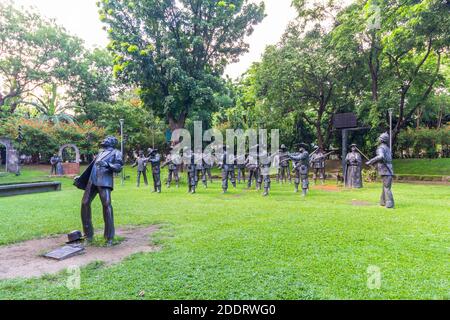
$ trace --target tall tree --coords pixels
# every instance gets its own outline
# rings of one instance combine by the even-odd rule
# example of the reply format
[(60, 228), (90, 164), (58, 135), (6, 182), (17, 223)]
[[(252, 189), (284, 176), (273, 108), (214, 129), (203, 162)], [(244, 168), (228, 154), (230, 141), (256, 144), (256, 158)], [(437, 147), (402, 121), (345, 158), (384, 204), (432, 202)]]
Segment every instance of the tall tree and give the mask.
[(109, 48), (114, 53), (114, 72), (124, 83), (137, 85), (140, 89), (140, 94), (146, 106), (154, 111), (156, 115), (165, 118), (172, 130), (183, 127), (188, 116), (194, 111), (202, 110), (212, 112), (216, 107), (216, 93), (223, 89), (224, 82), (221, 76), (227, 63), (236, 62), (240, 55), (249, 49), (243, 38), (252, 33), (254, 25), (258, 24), (264, 17), (264, 3), (257, 5), (248, 0), (149, 0), (135, 1), (103, 0), (99, 2), (100, 9), (100, 19), (106, 24), (111, 41)]
[(73, 62), (83, 54), (82, 40), (67, 34), (65, 30), (58, 26), (53, 22), (45, 20), (35, 13), (17, 9), (11, 4), (0, 3), (0, 79), (4, 83), (0, 89), (0, 107), (5, 105), (9, 107), (8, 113), (13, 113), (24, 97), (39, 87), (56, 79), (66, 78), (70, 72)]

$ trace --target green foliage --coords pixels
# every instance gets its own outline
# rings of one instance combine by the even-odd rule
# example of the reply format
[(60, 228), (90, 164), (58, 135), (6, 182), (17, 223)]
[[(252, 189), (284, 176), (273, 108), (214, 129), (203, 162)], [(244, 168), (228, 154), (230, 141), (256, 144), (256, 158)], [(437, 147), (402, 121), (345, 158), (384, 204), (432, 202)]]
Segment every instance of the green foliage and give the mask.
[(194, 113), (214, 111), (217, 107), (217, 94), (221, 95), (224, 85), (221, 76), (227, 63), (234, 61), (249, 48), (243, 39), (245, 35), (251, 35), (254, 26), (263, 19), (264, 4), (257, 5), (245, 0), (219, 1), (214, 0), (182, 1), (165, 0), (161, 1), (149, 0), (136, 2), (111, 0), (99, 2), (101, 19), (108, 26), (111, 42), (108, 48), (114, 53), (114, 74), (125, 83), (136, 85), (140, 88), (140, 94), (147, 108), (151, 109), (157, 116), (167, 119), (172, 130), (184, 126), (187, 117)]
[[(6, 120), (0, 120), (0, 136), (10, 138), (15, 140), (14, 144), (21, 152), (21, 154), (30, 155), (35, 162), (41, 162), (48, 163), (48, 161), (53, 154), (58, 152), (60, 146), (67, 144), (75, 144), (80, 150), (81, 156), (85, 161), (89, 161), (98, 151), (98, 142), (105, 136), (105, 132), (104, 128), (98, 127), (91, 122), (87, 122), (79, 124), (69, 123), (61, 123), (58, 125), (54, 125), (50, 122), (41, 121), (37, 119), (31, 120), (20, 118), (10, 118)], [(16, 138), (18, 134), (17, 129), (19, 125), (22, 127), (23, 136), (24, 140), (19, 143)]]
[(402, 157), (417, 158), (427, 157), (428, 158), (435, 158), (439, 156), (447, 157), (449, 156), (450, 136), (450, 127), (440, 129), (430, 129), (426, 128), (414, 129), (409, 129), (401, 132), (398, 138), (398, 142), (397, 147)]

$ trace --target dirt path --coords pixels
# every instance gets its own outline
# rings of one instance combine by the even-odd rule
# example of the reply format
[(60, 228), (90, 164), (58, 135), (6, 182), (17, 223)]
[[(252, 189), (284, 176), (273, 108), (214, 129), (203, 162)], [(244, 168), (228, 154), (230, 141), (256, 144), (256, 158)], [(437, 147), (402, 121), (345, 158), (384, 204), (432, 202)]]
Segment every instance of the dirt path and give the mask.
[(118, 245), (111, 247), (87, 247), (83, 254), (62, 261), (58, 261), (42, 257), (42, 255), (54, 249), (64, 245), (67, 240), (67, 236), (63, 235), (56, 237), (28, 241), (8, 246), (0, 247), (0, 279), (25, 278), (37, 277), (46, 274), (50, 274), (59, 272), (71, 266), (83, 266), (95, 261), (103, 261), (109, 264), (117, 263), (128, 256), (140, 252), (152, 252), (160, 249), (156, 246), (151, 246), (149, 236), (159, 229), (158, 225), (143, 228), (131, 227), (118, 229), (117, 234), (125, 239)]

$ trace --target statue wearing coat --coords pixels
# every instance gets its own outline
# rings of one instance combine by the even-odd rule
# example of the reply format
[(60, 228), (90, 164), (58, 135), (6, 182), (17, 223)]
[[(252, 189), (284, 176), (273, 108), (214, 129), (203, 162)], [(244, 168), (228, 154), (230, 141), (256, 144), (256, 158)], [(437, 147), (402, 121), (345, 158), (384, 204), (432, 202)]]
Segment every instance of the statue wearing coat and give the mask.
[(363, 188), (362, 177), (362, 159), (361, 155), (357, 150), (356, 144), (351, 144), (351, 152), (347, 154), (345, 161), (346, 162), (345, 183), (345, 187), (350, 188)]
[(113, 211), (111, 200), (111, 193), (114, 187), (114, 173), (122, 172), (123, 164), (122, 153), (113, 147), (119, 142), (115, 137), (109, 136), (103, 140), (100, 146), (104, 148), (81, 176), (76, 178), (74, 184), (78, 188), (84, 190), (81, 207), (81, 217), (85, 236), (87, 241), (90, 242), (93, 240), (94, 230), (92, 223), (91, 202), (98, 194), (102, 203), (104, 223), (105, 223), (104, 236), (107, 241), (108, 246), (112, 245), (115, 234)]

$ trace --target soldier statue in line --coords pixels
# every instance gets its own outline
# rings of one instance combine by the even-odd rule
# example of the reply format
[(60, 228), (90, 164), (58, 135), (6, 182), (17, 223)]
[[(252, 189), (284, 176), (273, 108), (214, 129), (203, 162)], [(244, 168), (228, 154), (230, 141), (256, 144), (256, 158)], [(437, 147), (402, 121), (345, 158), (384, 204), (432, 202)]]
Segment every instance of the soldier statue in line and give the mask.
[(302, 196), (306, 196), (309, 186), (308, 173), (309, 175), (309, 152), (305, 149), (309, 146), (301, 142), (299, 150), (299, 153), (289, 154), (290, 160), (294, 161), (295, 181), (295, 192), (298, 192), (299, 185), (301, 181), (302, 187)]
[[(260, 171), (258, 155), (255, 153), (249, 152), (251, 153), (247, 156), (246, 163), (246, 169), (247, 167), (249, 173), (247, 185), (247, 188), (250, 189), (252, 185), (253, 180), (255, 181), (256, 187), (259, 191), (260, 187), (259, 180)], [(256, 149), (258, 148), (258, 144), (252, 148)]]
[[(172, 180), (174, 179), (176, 184), (176, 187), (179, 188), (179, 165), (181, 165), (181, 157), (178, 155), (174, 155), (176, 154), (169, 153), (166, 158), (166, 160), (162, 167), (163, 168), (167, 166), (168, 168), (167, 188), (170, 188)], [(173, 150), (173, 146), (169, 149)]]
[(144, 151), (139, 151), (139, 155), (136, 159), (135, 163), (132, 166), (133, 168), (137, 166), (137, 187), (140, 187), (140, 179), (141, 175), (143, 176), (145, 185), (148, 186), (147, 171), (147, 159), (144, 155)]
[(261, 185), (264, 181), (264, 191), (263, 195), (264, 197), (269, 195), (270, 187), (271, 183), (270, 174), (270, 170), (275, 156), (278, 156), (278, 154), (274, 155), (271, 155), (266, 152), (268, 151), (263, 151), (259, 157), (263, 160), (261, 161), (260, 162), (260, 166), (259, 185)]
[(350, 145), (351, 151), (347, 155), (345, 161), (345, 169), (344, 177), (345, 187), (350, 188), (363, 188), (362, 177), (362, 159), (361, 155), (358, 151), (357, 144)]
[(188, 163), (186, 167), (187, 171), (188, 188), (189, 188), (188, 192), (194, 194), (195, 194), (196, 190), (197, 181), (196, 179), (197, 173), (195, 160), (195, 156), (192, 152), (191, 150), (185, 149), (183, 153), (184, 158), (188, 161)]
[(277, 176), (277, 182), (281, 182), (282, 184), (284, 180), (285, 184), (289, 178), (289, 183), (291, 183), (290, 160), (289, 155), (287, 148), (284, 144), (282, 144), (278, 155), (279, 161), (279, 166)]
[(85, 238), (87, 242), (93, 242), (94, 230), (92, 223), (91, 203), (98, 193), (102, 202), (104, 223), (105, 223), (104, 236), (107, 242), (107, 246), (112, 246), (115, 233), (113, 211), (111, 200), (111, 194), (113, 190), (113, 174), (121, 172), (123, 165), (122, 153), (113, 147), (117, 146), (118, 140), (112, 136), (108, 136), (101, 144), (102, 150), (84, 172), (81, 176), (75, 178), (74, 185), (78, 188), (84, 190), (81, 206), (81, 216)]
[(196, 172), (195, 176), (196, 186), (197, 187), (200, 180), (201, 178), (202, 183), (205, 188), (207, 188), (207, 181), (206, 172), (204, 167), (203, 154), (202, 152), (196, 152), (198, 153), (194, 153), (196, 165)]
[(310, 158), (310, 165), (313, 169), (313, 175), (314, 185), (315, 183), (316, 185), (318, 176), (319, 176), (322, 185), (324, 184), (326, 176), (325, 171), (325, 159), (326, 155), (324, 153), (323, 148), (319, 147), (316, 153), (312, 154)]
[(234, 188), (236, 188), (235, 171), (234, 160), (234, 156), (233, 155), (229, 156), (226, 150), (226, 146), (224, 146), (223, 149), (223, 155), (221, 163), (220, 162), (219, 167), (222, 171), (222, 185), (223, 193), (226, 193), (228, 189), (228, 180), (230, 180)]
[(237, 176), (238, 182), (240, 184), (242, 180), (245, 184), (246, 179), (245, 170), (246, 170), (245, 159), (245, 155), (244, 155), (236, 158), (236, 162), (235, 164), (237, 168), (238, 172), (238, 178)]
[(388, 144), (390, 139), (389, 134), (383, 132), (378, 139), (380, 144), (376, 151), (377, 156), (365, 163), (368, 165), (377, 165), (378, 173), (382, 178), (383, 187), (381, 196), (380, 201), (380, 205), (390, 209), (394, 208), (394, 200), (391, 188), (394, 174), (392, 162), (392, 155), (391, 150)]
[(213, 171), (211, 171), (214, 164), (214, 158), (212, 154), (206, 153), (207, 154), (203, 154), (203, 173), (202, 173), (205, 178), (208, 179), (210, 183), (213, 183), (212, 172)]
[(151, 163), (152, 169), (152, 173), (154, 188), (153, 192), (161, 193), (161, 180), (160, 178), (161, 156), (157, 149), (148, 148), (148, 156), (147, 160)]

